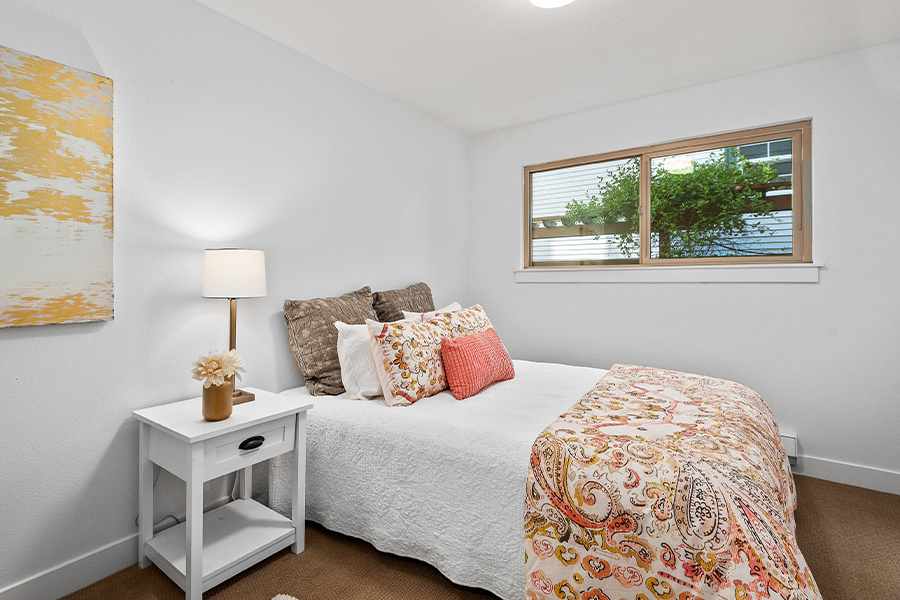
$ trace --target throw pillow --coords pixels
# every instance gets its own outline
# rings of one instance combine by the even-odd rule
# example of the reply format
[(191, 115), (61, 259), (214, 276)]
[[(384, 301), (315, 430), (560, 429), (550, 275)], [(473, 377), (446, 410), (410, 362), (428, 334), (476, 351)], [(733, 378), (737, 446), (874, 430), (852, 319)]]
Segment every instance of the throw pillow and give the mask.
[(391, 290), (373, 293), (373, 306), (377, 316), (377, 321), (384, 322), (393, 322), (403, 318), (402, 311), (428, 312), (435, 309), (430, 288), (426, 283), (418, 283), (399, 290)]
[(366, 323), (372, 336), (370, 343), (371, 354), (381, 386), (385, 402), (389, 406), (405, 406), (446, 389), (446, 385), (440, 352), (443, 329), (429, 322), (415, 321), (403, 321), (391, 323), (383, 323), (367, 320)]
[(290, 350), (296, 366), (311, 395), (336, 395), (344, 392), (337, 349), (338, 331), (332, 323), (339, 321), (350, 324), (362, 324), (367, 319), (375, 319), (371, 290), (368, 286), (336, 298), (319, 298), (307, 300), (285, 300), (284, 313)]
[(363, 400), (376, 398), (382, 395), (380, 383), (370, 351), (369, 342), (371, 335), (366, 324), (347, 324), (336, 320), (334, 324), (338, 331), (337, 347), (342, 383), (349, 398)]
[(509, 355), (493, 327), (482, 332), (455, 338), (444, 337), (441, 341), (441, 354), (446, 377), (451, 393), (459, 400), (472, 396), (491, 384), (513, 378), (515, 374), (513, 364)]
[(434, 311), (424, 312), (420, 312), (402, 311), (404, 319), (425, 320), (431, 319), (438, 313), (448, 312), (460, 310), (462, 308), (460, 304), (456, 302), (450, 304)]
[(427, 321), (440, 327), (444, 332), (445, 337), (459, 337), (482, 332), (491, 327), (491, 324), (483, 308), (479, 304), (468, 308), (449, 312), (439, 312), (432, 318)]

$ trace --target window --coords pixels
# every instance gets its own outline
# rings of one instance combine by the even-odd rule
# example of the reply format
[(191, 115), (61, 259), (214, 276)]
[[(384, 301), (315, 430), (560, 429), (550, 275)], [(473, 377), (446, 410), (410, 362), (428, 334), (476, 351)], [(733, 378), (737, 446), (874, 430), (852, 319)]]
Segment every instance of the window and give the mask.
[(718, 264), (811, 263), (810, 190), (810, 121), (805, 121), (525, 167), (526, 268)]

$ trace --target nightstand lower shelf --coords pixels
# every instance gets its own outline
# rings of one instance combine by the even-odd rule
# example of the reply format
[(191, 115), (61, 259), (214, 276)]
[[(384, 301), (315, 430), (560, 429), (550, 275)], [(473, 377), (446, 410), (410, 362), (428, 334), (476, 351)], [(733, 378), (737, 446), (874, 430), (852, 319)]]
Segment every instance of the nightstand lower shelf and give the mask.
[[(240, 499), (203, 514), (202, 591), (206, 591), (245, 569), (295, 542), (295, 530), (290, 520), (251, 499)], [(185, 524), (181, 523), (154, 536), (146, 545), (147, 556), (182, 589), (186, 588)]]

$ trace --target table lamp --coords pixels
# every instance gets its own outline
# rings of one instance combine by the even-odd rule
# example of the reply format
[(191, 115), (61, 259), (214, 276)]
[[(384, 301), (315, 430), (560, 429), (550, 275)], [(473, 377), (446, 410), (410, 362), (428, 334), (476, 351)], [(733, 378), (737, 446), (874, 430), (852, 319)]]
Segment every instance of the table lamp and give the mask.
[[(260, 250), (229, 248), (205, 250), (203, 286), (202, 297), (230, 299), (230, 326), (229, 349), (233, 351), (236, 347), (236, 302), (238, 298), (255, 298), (267, 296), (264, 253)], [(251, 393), (239, 390), (235, 386), (233, 397), (233, 405), (253, 400), (255, 396)]]

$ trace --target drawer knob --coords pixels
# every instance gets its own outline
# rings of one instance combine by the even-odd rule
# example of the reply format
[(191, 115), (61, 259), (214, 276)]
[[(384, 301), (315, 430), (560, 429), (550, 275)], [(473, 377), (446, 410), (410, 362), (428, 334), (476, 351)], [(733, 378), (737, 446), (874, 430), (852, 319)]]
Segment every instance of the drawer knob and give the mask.
[(262, 436), (254, 436), (247, 439), (240, 443), (239, 448), (241, 450), (252, 450), (258, 448), (264, 444), (265, 438)]

